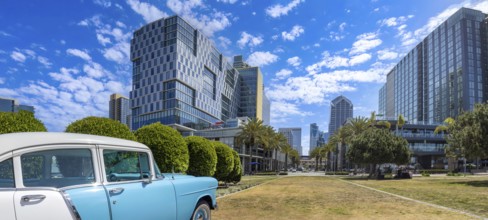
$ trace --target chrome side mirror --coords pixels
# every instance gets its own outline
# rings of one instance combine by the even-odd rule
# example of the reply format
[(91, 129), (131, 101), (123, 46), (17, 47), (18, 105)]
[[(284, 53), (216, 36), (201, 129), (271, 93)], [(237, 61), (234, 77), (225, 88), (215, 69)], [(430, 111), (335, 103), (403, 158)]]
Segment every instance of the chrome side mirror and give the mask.
[(143, 178), (143, 182), (144, 184), (148, 184), (152, 183), (152, 181), (153, 175), (147, 175), (147, 178)]

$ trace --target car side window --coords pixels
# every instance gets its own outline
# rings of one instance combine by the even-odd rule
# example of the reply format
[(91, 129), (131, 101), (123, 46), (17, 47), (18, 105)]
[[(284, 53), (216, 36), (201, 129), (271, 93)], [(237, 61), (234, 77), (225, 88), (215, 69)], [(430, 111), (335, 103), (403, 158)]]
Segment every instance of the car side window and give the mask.
[(149, 157), (147, 153), (137, 152), (131, 151), (109, 150), (104, 150), (103, 153), (104, 160), (105, 170), (107, 177), (107, 181), (111, 182), (130, 181), (142, 179), (149, 178), (151, 174), (149, 163)]
[(15, 188), (14, 176), (13, 171), (13, 162), (12, 158), (0, 162), (0, 188)]
[(53, 187), (58, 188), (75, 185), (95, 183), (94, 171), (91, 151), (88, 149), (60, 149), (58, 150), (50, 150), (28, 153), (21, 156), (21, 162), (23, 182), (24, 186), (29, 187)]

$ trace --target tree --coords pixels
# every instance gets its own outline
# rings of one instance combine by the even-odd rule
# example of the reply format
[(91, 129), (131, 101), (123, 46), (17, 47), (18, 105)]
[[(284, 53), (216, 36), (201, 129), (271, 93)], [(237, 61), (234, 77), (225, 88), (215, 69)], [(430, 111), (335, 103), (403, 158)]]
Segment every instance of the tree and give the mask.
[(488, 157), (488, 104), (477, 104), (472, 112), (466, 112), (460, 115), (448, 128), (448, 133), (447, 140), (450, 152), (455, 152), (463, 157), (474, 158), (481, 157), (479, 158), (484, 158)]
[(33, 113), (28, 111), (21, 110), (21, 111), (15, 113), (9, 112), (0, 112), (0, 134), (20, 132), (46, 132), (47, 130), (44, 125), (41, 121), (35, 118)]
[[(284, 153), (283, 150), (283, 149), (287, 144), (288, 146), (288, 141), (286, 137), (283, 133), (278, 133), (274, 136), (276, 143), (277, 141), (277, 145), (274, 150), (275, 150), (275, 164), (276, 162), (275, 168), (278, 169), (278, 151), (280, 151)], [(277, 169), (276, 171), (278, 171)]]
[(246, 148), (246, 149), (250, 149), (250, 161), (248, 164), (248, 172), (252, 172), (253, 156), (253, 151), (260, 143), (262, 146), (265, 141), (266, 136), (265, 135), (263, 121), (262, 121), (258, 119), (252, 119), (247, 122), (247, 124), (241, 129), (243, 129), (239, 134), (238, 132), (237, 141), (238, 145), (244, 144)]
[(399, 114), (398, 117), (396, 125), (396, 132), (398, 132), (398, 129), (404, 127), (402, 126), (406, 123), (405, 119), (402, 114)]
[(161, 171), (164, 172), (179, 172), (183, 173), (187, 171), (189, 163), (189, 155), (188, 148), (184, 139), (176, 130), (168, 126), (163, 125), (158, 122), (141, 127), (134, 133), (138, 141), (148, 146), (152, 151)]
[(390, 163), (403, 164), (408, 162), (410, 158), (410, 154), (407, 141), (402, 138), (394, 136), (389, 130), (370, 127), (358, 136), (354, 137), (350, 143), (350, 147), (347, 153), (348, 160), (358, 164), (372, 164), (373, 169), (370, 170), (370, 176), (372, 176), (374, 171), (376, 171), (376, 165), (384, 163)]
[(225, 179), (229, 177), (234, 168), (234, 156), (232, 152), (233, 150), (227, 145), (221, 142), (216, 141), (212, 141), (213, 145), (214, 145), (217, 157), (217, 161), (216, 170), (214, 176), (217, 180), (221, 181), (225, 181)]
[(136, 140), (136, 138), (127, 126), (118, 121), (107, 118), (100, 117), (96, 117), (90, 116), (92, 117), (87, 117), (76, 121), (67, 126), (66, 132), (71, 133), (75, 133), (97, 135), (111, 137), (124, 139), (131, 140)]
[(229, 176), (225, 178), (225, 182), (231, 182), (235, 184), (241, 181), (242, 173), (242, 167), (240, 159), (238, 153), (234, 150), (232, 151), (234, 158), (234, 166), (232, 171)]
[(313, 149), (310, 153), (309, 157), (311, 158), (315, 158), (315, 171), (318, 171), (318, 162), (321, 155), (320, 154), (321, 148), (319, 147), (317, 147)]
[(292, 152), (294, 150), (287, 142), (286, 144), (282, 146), (281, 150), (285, 155), (285, 170), (288, 170), (288, 157)]
[(185, 139), (187, 145), (189, 153), (189, 164), (188, 168), (187, 173), (188, 174), (196, 176), (213, 176), (215, 172), (217, 163), (217, 156), (216, 151), (212, 143), (208, 140), (202, 137), (194, 136), (190, 136)]
[(300, 158), (299, 153), (296, 149), (292, 149), (290, 153), (290, 155), (292, 162), (293, 166), (296, 167), (300, 164)]

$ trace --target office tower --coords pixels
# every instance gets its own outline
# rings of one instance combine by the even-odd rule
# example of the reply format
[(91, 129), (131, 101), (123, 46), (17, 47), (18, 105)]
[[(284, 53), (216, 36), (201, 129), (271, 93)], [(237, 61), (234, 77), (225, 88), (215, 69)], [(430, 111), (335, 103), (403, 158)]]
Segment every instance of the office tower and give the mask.
[(18, 104), (18, 101), (14, 99), (4, 98), (0, 98), (0, 112), (17, 112), (21, 110), (28, 111), (34, 113), (35, 113), (35, 110), (33, 106), (23, 105)]
[(312, 123), (311, 125), (310, 123), (310, 134), (309, 151), (309, 155), (318, 145), (319, 137), (320, 133), (318, 125), (316, 123)]
[(480, 103), (487, 100), (488, 50), (488, 15), (476, 10), (465, 8), (461, 8), (435, 29), (409, 52), (399, 62), (388, 74), (386, 83), (379, 92), (379, 112), (383, 111), (387, 117), (397, 117), (400, 113), (411, 123), (434, 123), (441, 122), (448, 117), (456, 117), (464, 111), (469, 111), (473, 109), (475, 103)]
[(130, 121), (131, 115), (129, 103), (130, 103), (128, 98), (119, 94), (113, 94), (110, 96), (109, 109), (109, 118), (116, 120), (122, 123), (127, 125), (131, 129), (131, 125)]
[[(353, 105), (351, 101), (342, 95), (341, 95), (333, 99), (331, 103), (331, 109), (329, 127), (329, 137), (335, 134), (339, 129), (348, 119), (353, 117)], [(343, 170), (344, 166), (346, 147), (345, 145), (339, 144), (336, 151), (330, 155), (329, 161), (330, 161), (332, 167), (334, 167), (334, 170)]]
[(215, 47), (214, 43), (180, 17), (174, 16), (163, 19), (157, 20), (146, 25), (135, 31), (131, 43), (131, 60), (133, 64), (133, 87), (130, 93), (133, 129), (136, 130), (142, 126), (158, 122), (171, 126), (180, 131), (192, 131), (209, 127), (217, 122), (237, 117), (239, 94), (239, 84), (238, 80), (239, 74)]
[(238, 69), (240, 80), (240, 98), (238, 116), (243, 117), (256, 118), (262, 120), (265, 125), (270, 125), (270, 104), (269, 100), (264, 93), (264, 87), (263, 76), (259, 67), (254, 67), (250, 66), (243, 61), (243, 57), (240, 55), (234, 57), (234, 68)]
[(332, 135), (345, 123), (348, 118), (352, 118), (353, 116), (353, 105), (351, 101), (342, 95), (341, 95), (332, 100), (331, 105), (330, 119), (329, 126), (329, 134)]
[(279, 127), (278, 132), (283, 134), (287, 139), (288, 140), (288, 144), (294, 149), (298, 151), (299, 155), (302, 156), (301, 134), (301, 128), (280, 128)]

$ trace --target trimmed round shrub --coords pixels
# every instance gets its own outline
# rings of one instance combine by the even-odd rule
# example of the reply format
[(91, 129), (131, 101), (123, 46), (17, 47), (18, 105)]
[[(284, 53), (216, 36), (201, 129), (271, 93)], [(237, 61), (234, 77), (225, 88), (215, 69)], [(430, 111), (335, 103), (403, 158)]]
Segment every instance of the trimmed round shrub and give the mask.
[(230, 175), (234, 168), (234, 156), (232, 152), (233, 150), (227, 145), (223, 143), (217, 141), (213, 141), (213, 142), (217, 156), (217, 162), (216, 171), (214, 175), (215, 178), (220, 181), (225, 181), (228, 176)]
[(217, 155), (214, 147), (210, 141), (202, 137), (196, 136), (190, 136), (184, 139), (187, 143), (189, 154), (189, 164), (188, 168), (187, 173), (188, 174), (196, 176), (213, 176), (215, 172), (217, 163)]
[(152, 151), (159, 167), (162, 172), (173, 172), (183, 173), (187, 171), (189, 162), (189, 155), (188, 148), (184, 139), (179, 132), (172, 128), (161, 124), (158, 122), (150, 125), (143, 126), (136, 131), (135, 135), (138, 141), (148, 146)]
[(226, 182), (228, 182), (237, 183), (241, 181), (242, 173), (242, 167), (239, 155), (238, 154), (235, 150), (232, 150), (233, 155), (234, 159), (234, 167), (232, 171), (228, 177), (226, 178)]
[(94, 135), (104, 136), (124, 139), (131, 140), (136, 140), (134, 135), (126, 125), (118, 121), (109, 118), (97, 117), (90, 116), (76, 121), (67, 126), (66, 132), (71, 133), (89, 134)]
[(20, 132), (46, 132), (47, 130), (43, 123), (39, 120), (35, 118), (33, 113), (28, 111), (21, 110), (21, 111), (15, 113), (9, 112), (0, 112), (0, 134)]

